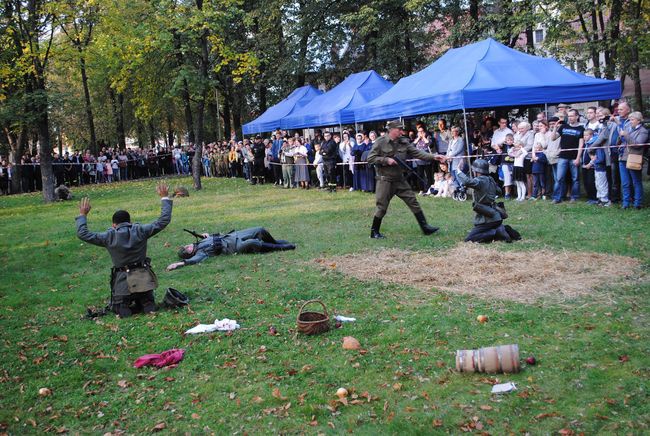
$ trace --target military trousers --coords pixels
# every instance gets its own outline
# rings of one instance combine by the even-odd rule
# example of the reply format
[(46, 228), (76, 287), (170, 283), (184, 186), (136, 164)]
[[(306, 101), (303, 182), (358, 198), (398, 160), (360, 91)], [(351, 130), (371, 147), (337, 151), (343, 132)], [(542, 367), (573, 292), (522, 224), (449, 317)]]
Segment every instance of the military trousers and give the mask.
[(381, 177), (377, 177), (376, 190), (375, 189), (376, 203), (376, 208), (375, 217), (382, 218), (386, 215), (387, 210), (391, 200), (395, 196), (399, 197), (408, 206), (412, 213), (416, 214), (422, 212), (422, 210), (418, 202), (414, 193), (406, 180), (392, 181), (386, 180)]
[(223, 237), (223, 242), (225, 243), (224, 254), (245, 253), (254, 253), (272, 251), (279, 249), (277, 246), (289, 243), (283, 240), (276, 240), (264, 227), (255, 227), (229, 233)]

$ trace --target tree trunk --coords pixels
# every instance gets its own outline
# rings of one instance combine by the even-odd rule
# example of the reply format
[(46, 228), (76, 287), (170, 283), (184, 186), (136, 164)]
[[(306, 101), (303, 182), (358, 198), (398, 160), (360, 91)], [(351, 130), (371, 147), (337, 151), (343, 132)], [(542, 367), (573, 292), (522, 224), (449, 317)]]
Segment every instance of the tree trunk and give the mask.
[(119, 149), (124, 150), (126, 147), (126, 142), (124, 125), (123, 104), (123, 93), (116, 94), (114, 90), (110, 86), (108, 89), (109, 96), (111, 100), (113, 115), (115, 126), (115, 130), (118, 147)]
[[(38, 79), (36, 89), (40, 93), (36, 107), (36, 124), (38, 132), (38, 139), (40, 147), (39, 155), (40, 159), (42, 186), (42, 192), (43, 198), (46, 203), (54, 202), (56, 200), (54, 192), (54, 186), (55, 182), (52, 161), (52, 148), (50, 140), (48, 105), (47, 93), (44, 79)], [(44, 71), (39, 71), (40, 75), (44, 74)]]
[(11, 183), (11, 193), (21, 193), (21, 188), (22, 168), (19, 164), (21, 158), (25, 152), (28, 133), (26, 127), (22, 127), (17, 136), (13, 133), (7, 132), (7, 135), (10, 146), (9, 163), (16, 164), (13, 168), (13, 171)]
[(231, 106), (232, 92), (226, 92), (224, 96), (224, 107), (223, 111), (224, 127), (224, 138), (228, 141), (231, 137), (231, 132), (232, 128), (231, 121)]
[(637, 43), (633, 42), (631, 49), (631, 74), (634, 84), (634, 94), (635, 102), (634, 106), (636, 110), (643, 113), (644, 111), (644, 104), (640, 77), (639, 56), (639, 51)]
[(139, 119), (136, 118), (136, 130), (138, 145), (139, 148), (144, 150), (145, 148), (146, 143), (145, 136), (145, 131), (144, 127), (142, 123)]
[(261, 83), (259, 89), (259, 111), (260, 115), (266, 111), (267, 107), (267, 87), (265, 83)]
[[(187, 80), (183, 78), (183, 85), (181, 91), (181, 97), (184, 104), (184, 112), (189, 143), (194, 144), (195, 142), (195, 138), (194, 127), (189, 88)], [(176, 52), (176, 62), (180, 68), (183, 64), (183, 57), (181, 49), (181, 35), (174, 29), (173, 32), (174, 48)]]
[[(209, 72), (208, 31), (206, 27), (201, 35), (200, 39), (201, 59), (200, 57), (201, 89), (201, 94), (197, 106), (197, 122), (195, 150), (192, 165), (192, 173), (194, 188), (196, 190), (202, 190), (201, 176), (202, 166), (202, 153), (204, 138), (204, 128), (205, 106), (209, 84)], [(198, 10), (202, 10), (203, 0), (196, 0), (196, 5)]]
[(63, 145), (61, 128), (60, 127), (56, 129), (57, 133), (57, 138), (58, 152), (59, 156), (63, 156)]
[(149, 134), (150, 146), (152, 149), (156, 147), (156, 133), (153, 121), (150, 120), (148, 124), (149, 130)]
[(622, 0), (613, 0), (612, 3), (610, 15), (608, 23), (609, 29), (610, 52), (609, 61), (606, 65), (605, 70), (605, 77), (609, 79), (615, 79), (615, 70), (618, 59), (618, 48), (617, 46), (620, 35), (620, 22), (622, 10)]
[(80, 47), (78, 48), (79, 54), (79, 62), (82, 80), (82, 84), (84, 93), (86, 114), (90, 138), (89, 148), (93, 154), (97, 154), (97, 145), (95, 128), (91, 102), (86, 68), (85, 58)]
[[(301, 28), (301, 33), (298, 52), (298, 69), (296, 75), (296, 87), (300, 87), (305, 85), (306, 80), (307, 58), (309, 37), (311, 30), (307, 25), (307, 18), (304, 14), (305, 4), (305, 0), (299, 0), (300, 10), (298, 13), (300, 18)], [(237, 125), (235, 122), (235, 128), (238, 132)], [(232, 114), (236, 116), (236, 111)]]
[(643, 113), (644, 111), (644, 104), (641, 85), (640, 75), (639, 52), (638, 41), (637, 36), (639, 36), (639, 30), (642, 0), (638, 0), (634, 6), (634, 19), (632, 29), (631, 60), (632, 77), (634, 81), (634, 85), (636, 105), (636, 110)]
[(204, 142), (209, 143), (218, 141), (220, 137), (220, 132), (219, 132), (221, 124), (216, 102), (214, 100), (210, 100), (208, 104), (208, 111), (211, 120), (214, 119), (214, 129), (207, 130), (205, 135)]
[(175, 133), (173, 127), (173, 117), (171, 112), (168, 112), (166, 122), (167, 120), (167, 146), (170, 151), (173, 147), (174, 143), (174, 135)]
[(233, 127), (236, 137), (242, 138), (241, 117), (242, 106), (241, 108), (242, 98), (239, 89), (233, 89), (233, 105), (232, 109)]

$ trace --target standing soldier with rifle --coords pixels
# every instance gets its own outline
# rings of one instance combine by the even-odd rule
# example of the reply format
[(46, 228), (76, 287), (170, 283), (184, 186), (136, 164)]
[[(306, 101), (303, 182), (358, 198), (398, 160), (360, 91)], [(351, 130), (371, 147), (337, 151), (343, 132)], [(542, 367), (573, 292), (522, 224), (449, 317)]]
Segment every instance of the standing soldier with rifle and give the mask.
[(372, 225), (370, 237), (374, 239), (385, 238), (380, 232), (381, 222), (386, 213), (392, 197), (396, 195), (403, 200), (414, 214), (424, 234), (429, 235), (436, 232), (439, 228), (428, 225), (422, 210), (404, 175), (405, 168), (398, 162), (411, 158), (429, 161), (445, 159), (441, 155), (427, 153), (416, 148), (402, 133), (403, 126), (400, 121), (392, 121), (387, 124), (388, 134), (379, 138), (375, 142), (371, 151), (368, 156), (368, 164), (374, 164), (377, 172), (376, 197), (376, 210)]
[(90, 201), (86, 196), (81, 200), (80, 209), (80, 215), (76, 218), (77, 236), (82, 240), (88, 243), (106, 248), (112, 258), (113, 266), (111, 273), (111, 298), (109, 309), (121, 317), (128, 317), (133, 313), (133, 309), (147, 313), (154, 312), (155, 304), (153, 291), (157, 286), (157, 278), (150, 265), (150, 260), (147, 256), (147, 240), (163, 230), (171, 222), (172, 208), (172, 201), (168, 197), (168, 185), (161, 181), (157, 186), (156, 190), (162, 201), (161, 214), (157, 220), (149, 224), (132, 224), (129, 213), (124, 210), (118, 210), (112, 217), (112, 228), (100, 233), (90, 231), (87, 226), (87, 216), (91, 209)]

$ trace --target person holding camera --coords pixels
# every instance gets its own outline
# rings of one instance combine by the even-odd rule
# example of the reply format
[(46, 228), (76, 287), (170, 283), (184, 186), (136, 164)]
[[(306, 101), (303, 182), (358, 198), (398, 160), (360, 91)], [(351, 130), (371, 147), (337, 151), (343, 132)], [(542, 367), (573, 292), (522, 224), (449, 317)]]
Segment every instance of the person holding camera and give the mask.
[(114, 213), (112, 219), (112, 227), (106, 231), (98, 233), (90, 231), (87, 226), (87, 216), (91, 209), (89, 197), (84, 197), (81, 201), (79, 210), (80, 214), (76, 219), (77, 235), (84, 242), (106, 248), (112, 259), (113, 265), (111, 272), (111, 300), (108, 308), (122, 318), (131, 316), (134, 311), (148, 313), (155, 311), (154, 291), (157, 286), (157, 278), (150, 265), (150, 260), (147, 256), (147, 240), (161, 231), (170, 223), (172, 214), (172, 200), (168, 198), (169, 188), (165, 182), (159, 182), (156, 188), (157, 193), (161, 198), (161, 213), (158, 219), (149, 224), (131, 223), (130, 214), (125, 210), (119, 210)]

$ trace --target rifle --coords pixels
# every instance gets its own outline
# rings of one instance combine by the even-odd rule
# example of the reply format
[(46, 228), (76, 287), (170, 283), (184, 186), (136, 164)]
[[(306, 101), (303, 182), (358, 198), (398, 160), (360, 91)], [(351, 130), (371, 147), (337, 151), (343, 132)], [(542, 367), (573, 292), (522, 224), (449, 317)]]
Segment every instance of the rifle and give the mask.
[(406, 162), (397, 156), (392, 156), (392, 160), (393, 158), (403, 170), (416, 177), (426, 186), (428, 182), (422, 177)]
[(204, 238), (204, 236), (195, 232), (195, 231), (190, 230), (186, 229), (182, 229), (186, 232), (190, 234), (196, 238), (198, 240), (196, 241), (203, 240)]

